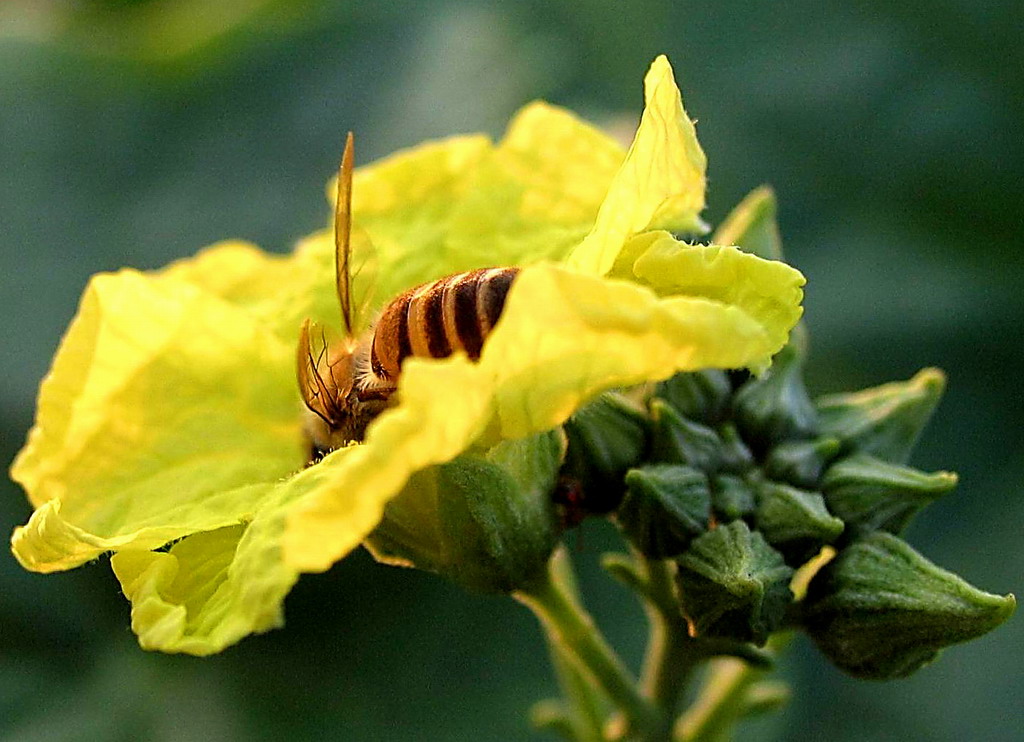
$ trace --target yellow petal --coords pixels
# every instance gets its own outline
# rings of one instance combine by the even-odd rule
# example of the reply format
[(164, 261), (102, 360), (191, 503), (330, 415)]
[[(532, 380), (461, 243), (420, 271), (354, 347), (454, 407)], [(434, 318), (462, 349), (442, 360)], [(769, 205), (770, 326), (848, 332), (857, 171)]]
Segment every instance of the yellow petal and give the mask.
[(293, 348), (262, 328), (252, 315), (187, 282), (125, 271), (93, 278), (40, 391), (36, 423), (11, 469), (11, 477), (23, 485), (37, 511), (26, 526), (16, 530), (11, 544), (17, 557), (29, 570), (50, 571), (74, 567), (104, 551), (136, 545), (148, 549), (192, 532), (236, 523), (256, 508), (247, 485), (274, 480), (301, 466), (303, 458), (293, 366)]
[(203, 655), (217, 652), (249, 634), (264, 631), (281, 625), (283, 601), (299, 574), (281, 560), (281, 541), (287, 512), (293, 505), (330, 482), (335, 468), (344, 462), (346, 454), (343, 450), (317, 466), (306, 469), (285, 480), (254, 487), (254, 498), (261, 506), (252, 522), (188, 536), (165, 553), (130, 549), (119, 551), (110, 561), (125, 594), (132, 603), (132, 627), (145, 649)]
[(632, 271), (635, 278), (662, 295), (680, 294), (703, 297), (740, 308), (748, 315), (756, 319), (770, 339), (770, 344), (777, 349), (782, 347), (790, 331), (802, 314), (801, 302), (805, 280), (798, 271), (779, 261), (761, 259), (736, 247), (716, 245), (689, 245), (678, 241), (666, 232), (652, 232), (636, 237), (626, 248), (625, 253), (640, 253), (634, 262)]
[[(624, 158), (624, 150), (609, 136), (563, 109), (539, 101), (525, 106), (513, 119), (502, 141), (496, 147), (484, 136), (462, 136), (420, 145), (358, 169), (355, 176), (353, 209), (356, 231), (364, 231), (377, 250), (377, 285), (374, 292), (378, 305), (410, 286), (464, 270), (488, 266), (525, 264), (548, 258), (560, 259), (591, 230), (602, 202)], [(333, 249), (333, 242), (326, 233), (318, 237), (317, 248), (325, 259)], [(332, 182), (327, 191), (332, 194), (337, 186)]]
[(625, 154), (621, 146), (604, 133), (565, 110), (539, 101), (524, 107), (513, 120), (493, 156), (482, 161), (469, 190), (454, 207), (447, 246), (452, 271), (499, 265), (523, 265), (543, 259), (560, 259), (585, 236), (595, 221), (601, 202)]
[(310, 250), (302, 250), (295, 256), (270, 255), (249, 242), (228, 240), (207, 247), (193, 257), (177, 261), (157, 273), (161, 276), (191, 283), (241, 309), (253, 315), (261, 326), (273, 332), (288, 343), (292, 343), (303, 320), (309, 316), (320, 322), (328, 320), (335, 325), (341, 321), (334, 291), (332, 263), (322, 264), (314, 258)]
[(393, 297), (408, 287), (453, 271), (445, 261), (447, 236), (453, 205), (466, 194), (480, 161), (493, 155), (493, 144), (484, 135), (472, 135), (431, 142), (397, 153), (356, 171), (353, 187), (353, 216), (356, 226), (367, 233), (377, 252), (379, 283), (377, 290), (384, 301)]
[(771, 333), (758, 316), (737, 305), (693, 295), (657, 296), (652, 290), (631, 282), (603, 279), (556, 266), (540, 266), (523, 272), (510, 293), (504, 316), (485, 347), (481, 365), (493, 374), (498, 417), (503, 437), (517, 437), (558, 425), (586, 400), (607, 389), (668, 377), (676, 372), (709, 367), (732, 368), (769, 358), (786, 340)]
[[(123, 593), (132, 603), (132, 627), (144, 649), (171, 652), (181, 651), (201, 655), (218, 650), (220, 642), (211, 641), (210, 633), (202, 630), (201, 617), (211, 598), (225, 582), (245, 527), (238, 525), (190, 536), (176, 543), (167, 553), (130, 549), (112, 555), (111, 565), (121, 584)], [(280, 622), (275, 615), (268, 625), (246, 626), (241, 635), (271, 627)], [(223, 634), (231, 623), (221, 620), (214, 634)]]
[(703, 231), (705, 227), (698, 217), (704, 206), (706, 158), (697, 140), (693, 124), (685, 113), (670, 65), (664, 56), (658, 56), (645, 77), (645, 109), (633, 143), (602, 204), (595, 225), (584, 241), (572, 251), (568, 261), (570, 265), (586, 272), (603, 275), (610, 269), (625, 241), (633, 235), (647, 229), (668, 229), (674, 231)]
[(539, 101), (526, 106), (516, 114), (498, 148), (498, 153), (520, 182), (526, 185), (521, 208), (523, 218), (574, 224), (593, 221), (608, 189), (625, 156), (625, 150), (610, 136), (580, 119), (568, 110)]

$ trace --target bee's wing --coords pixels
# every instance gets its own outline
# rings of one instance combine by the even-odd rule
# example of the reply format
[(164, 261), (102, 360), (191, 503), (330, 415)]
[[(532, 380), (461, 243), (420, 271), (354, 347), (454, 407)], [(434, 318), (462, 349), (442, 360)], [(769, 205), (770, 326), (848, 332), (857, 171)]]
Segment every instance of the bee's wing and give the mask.
[(352, 202), (354, 163), (354, 136), (349, 132), (338, 175), (334, 226), (335, 246), (336, 287), (347, 337), (354, 338), (370, 326), (373, 315), (381, 302), (377, 295), (378, 260), (376, 250), (368, 234), (353, 223)]
[(336, 287), (341, 309), (343, 322), (348, 337), (353, 337), (355, 333), (354, 320), (352, 310), (351, 251), (351, 208), (352, 180), (354, 165), (354, 139), (351, 130), (347, 136), (341, 163), (339, 170), (334, 224), (335, 248)]
[(352, 234), (349, 268), (351, 272), (350, 293), (353, 325), (357, 333), (369, 328), (376, 313), (385, 297), (378, 297), (379, 260), (377, 252), (368, 234), (357, 227)]
[(320, 372), (321, 363), (325, 360), (327, 349), (326, 341), (321, 333), (319, 346), (315, 351), (310, 338), (310, 322), (307, 318), (301, 327), (297, 350), (297, 376), (300, 393), (307, 408), (324, 420), (329, 426), (334, 426), (341, 417), (335, 401), (329, 391)]

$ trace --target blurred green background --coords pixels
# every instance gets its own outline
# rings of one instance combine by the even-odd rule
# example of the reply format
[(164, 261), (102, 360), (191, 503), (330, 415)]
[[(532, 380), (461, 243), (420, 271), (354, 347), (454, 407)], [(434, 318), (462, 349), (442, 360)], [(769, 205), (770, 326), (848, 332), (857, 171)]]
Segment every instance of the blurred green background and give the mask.
[[(912, 463), (960, 471), (960, 489), (921, 516), (907, 536), (926, 555), (988, 591), (1021, 593), (1024, 454), (1021, 227), (1024, 162), (1024, 6), (1015, 0), (822, 1), (741, 3), (584, 0), (346, 3), (271, 0), (87, 1), (6, 0), (0, 7), (0, 275), (2, 458), (11, 461), (33, 419), (35, 390), (90, 273), (126, 266), (154, 268), (218, 239), (241, 236), (277, 252), (327, 221), (323, 185), (335, 167), (346, 129), (357, 131), (362, 162), (426, 138), (479, 129), (498, 136), (513, 110), (536, 96), (566, 105), (599, 122), (632, 125), (642, 105), (641, 78), (656, 53), (669, 54), (710, 162), (708, 220), (715, 224), (748, 190), (765, 181), (776, 187), (788, 258), (808, 276), (806, 316), (812, 335), (811, 385), (816, 394), (904, 378), (928, 364), (947, 370), (951, 387)], [(128, 629), (128, 606), (105, 562), (51, 577), (25, 574), (7, 553), (0, 558), (0, 738), (7, 740), (314, 740), (536, 740), (524, 717), (531, 703), (554, 692), (539, 631), (527, 611), (505, 600), (472, 596), (428, 575), (381, 567), (359, 553), (324, 575), (304, 576), (286, 603), (287, 626), (208, 659), (146, 654)], [(1024, 728), (1024, 623), (1018, 617), (987, 638), (949, 652), (910, 680), (883, 684), (849, 681), (800, 641), (782, 668), (798, 690), (785, 714), (744, 728), (746, 740), (1017, 740)], [(596, 556), (615, 541), (605, 528), (590, 526), (576, 544), (592, 608), (631, 663), (640, 661), (643, 617), (629, 595), (597, 572)], [(0, 512), (6, 533), (30, 512), (17, 486), (3, 481)]]

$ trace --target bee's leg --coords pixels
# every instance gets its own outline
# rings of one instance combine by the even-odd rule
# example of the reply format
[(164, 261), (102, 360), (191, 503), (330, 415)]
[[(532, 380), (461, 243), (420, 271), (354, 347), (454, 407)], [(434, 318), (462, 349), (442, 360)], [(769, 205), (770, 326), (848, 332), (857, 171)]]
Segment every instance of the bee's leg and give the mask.
[(389, 400), (395, 391), (395, 388), (369, 388), (367, 389), (361, 389), (356, 391), (356, 395), (358, 400), (363, 403), (376, 401), (385, 402)]
[(310, 441), (308, 460), (306, 466), (311, 466), (316, 464), (327, 455), (330, 451), (329, 449), (325, 449)]

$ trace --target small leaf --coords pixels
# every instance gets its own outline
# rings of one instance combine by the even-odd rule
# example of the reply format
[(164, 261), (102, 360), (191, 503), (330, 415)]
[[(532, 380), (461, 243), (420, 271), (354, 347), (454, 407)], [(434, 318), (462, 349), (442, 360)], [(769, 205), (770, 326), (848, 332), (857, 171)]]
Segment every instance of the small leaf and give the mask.
[(804, 489), (817, 489), (823, 472), (830, 461), (840, 452), (842, 445), (839, 439), (825, 436), (812, 440), (794, 440), (784, 441), (774, 446), (770, 451), (764, 463), (765, 474), (774, 479), (780, 480)]
[(885, 679), (905, 677), (933, 660), (942, 648), (981, 636), (1005, 621), (1015, 610), (1013, 595), (999, 596), (977, 590), (956, 575), (932, 564), (896, 536), (877, 530), (850, 544), (812, 580), (804, 605), (803, 624), (818, 646), (837, 667), (858, 678)]
[(438, 467), (433, 466), (413, 473), (400, 492), (384, 506), (382, 519), (364, 541), (363, 545), (378, 562), (393, 566), (412, 567), (441, 574), (445, 569), (448, 557), (442, 536), (441, 515), (438, 504), (439, 490)]
[(831, 515), (826, 508), (824, 499), (820, 493), (797, 489), (788, 485), (763, 480), (756, 485), (758, 502), (755, 516), (758, 531), (764, 535), (767, 541), (786, 555), (790, 563), (800, 564), (819, 550), (822, 545), (833, 542), (842, 534), (844, 527), (843, 521)]
[(778, 628), (792, 597), (788, 584), (793, 572), (785, 563), (781, 554), (771, 548), (759, 533), (751, 531), (743, 521), (736, 521), (719, 527), (697, 538), (677, 561), (678, 567), (677, 579), (683, 613), (690, 623), (692, 634), (697, 637), (719, 637), (753, 642), (759, 646), (763, 645), (771, 632)]
[(937, 406), (945, 387), (945, 376), (939, 369), (929, 368), (921, 371), (907, 382), (894, 382), (856, 392), (823, 396), (816, 401), (822, 433), (840, 438), (852, 450), (872, 454), (882, 459), (896, 463), (906, 463), (920, 434)]
[(607, 571), (609, 575), (621, 583), (630, 590), (642, 596), (652, 603), (657, 603), (658, 598), (652, 591), (650, 583), (644, 569), (633, 555), (616, 552), (609, 552), (601, 555), (600, 563), (602, 568)]
[(746, 252), (768, 260), (783, 260), (782, 243), (776, 220), (777, 208), (775, 194), (769, 186), (760, 186), (745, 197), (727, 216), (713, 234), (712, 243), (738, 246)]
[(645, 466), (630, 470), (625, 477), (627, 489), (626, 494), (616, 514), (616, 518), (624, 532), (642, 553), (656, 560), (682, 554), (693, 539), (707, 531), (710, 517), (710, 494), (707, 479), (702, 472), (687, 466), (662, 464)]
[(899, 533), (905, 529), (914, 515), (937, 498), (953, 489), (957, 483), (956, 475), (949, 472), (926, 473), (907, 467), (889, 463), (868, 454), (855, 454), (836, 463), (829, 468), (823, 480), (822, 487), (829, 509), (849, 524), (868, 530), (879, 529)]
[(564, 425), (568, 446), (563, 473), (578, 480), (584, 494), (584, 506), (588, 512), (603, 513), (615, 509), (621, 500), (624, 492), (623, 476), (628, 469), (638, 464), (648, 448), (650, 420), (643, 411), (620, 394), (608, 392), (576, 411)]

